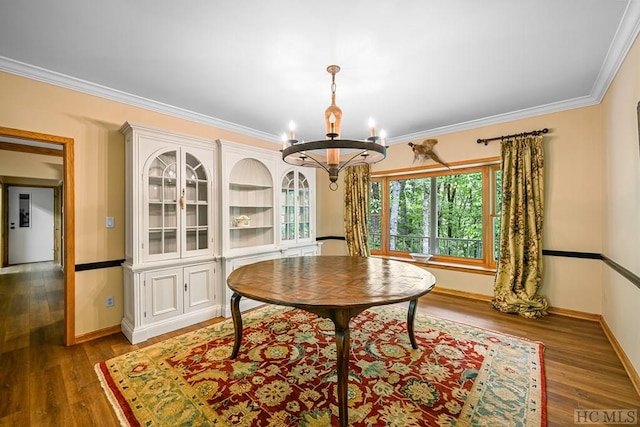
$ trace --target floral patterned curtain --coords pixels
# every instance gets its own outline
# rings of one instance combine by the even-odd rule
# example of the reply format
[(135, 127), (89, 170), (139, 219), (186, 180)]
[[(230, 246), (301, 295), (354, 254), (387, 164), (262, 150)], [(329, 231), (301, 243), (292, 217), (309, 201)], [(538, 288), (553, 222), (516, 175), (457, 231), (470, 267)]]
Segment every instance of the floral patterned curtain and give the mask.
[(544, 184), (544, 160), (542, 142), (542, 136), (533, 136), (502, 141), (502, 210), (500, 234), (500, 256), (494, 286), (494, 296), (492, 303), (495, 308), (505, 313), (517, 313), (525, 317), (536, 318), (547, 314), (548, 303), (544, 297), (537, 294), (541, 285), (543, 272), (542, 243)]
[(368, 237), (368, 220), (370, 181), (370, 166), (368, 165), (349, 167), (344, 170), (345, 174), (344, 181), (345, 190), (344, 195), (344, 225), (346, 242), (349, 255), (354, 256), (369, 256)]

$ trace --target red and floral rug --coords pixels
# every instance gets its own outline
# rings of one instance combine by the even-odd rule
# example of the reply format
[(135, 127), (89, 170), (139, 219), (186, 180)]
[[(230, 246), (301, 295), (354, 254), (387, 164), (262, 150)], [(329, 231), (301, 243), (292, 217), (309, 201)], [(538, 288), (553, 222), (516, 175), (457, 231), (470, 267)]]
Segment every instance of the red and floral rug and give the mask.
[[(233, 323), (229, 320), (96, 364), (96, 373), (123, 426), (329, 426), (338, 424), (336, 358), (333, 323), (301, 310), (269, 306), (252, 312), (243, 314), (244, 328), (242, 347), (236, 360), (229, 359), (234, 341)], [(416, 315), (415, 334), (420, 349), (412, 350), (406, 330), (406, 309), (398, 307), (379, 307), (365, 311), (352, 320), (349, 389), (349, 423), (353, 426), (546, 426), (546, 416), (542, 344), (425, 315)]]

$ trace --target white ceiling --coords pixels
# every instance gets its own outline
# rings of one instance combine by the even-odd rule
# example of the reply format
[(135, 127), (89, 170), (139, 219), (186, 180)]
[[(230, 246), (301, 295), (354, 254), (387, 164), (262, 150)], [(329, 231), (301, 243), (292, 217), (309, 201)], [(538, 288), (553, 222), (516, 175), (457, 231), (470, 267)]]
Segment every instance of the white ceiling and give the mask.
[(330, 77), (325, 67), (336, 63), (343, 69), (337, 76), (337, 103), (343, 110), (342, 137), (360, 139), (368, 136), (367, 119), (374, 116), (378, 129), (385, 128), (390, 143), (599, 103), (640, 28), (640, 0), (407, 0), (400, 2), (376, 0), (305, 2), (297, 0), (176, 1), (162, 0), (66, 0), (62, 3), (43, 0), (0, 0), (0, 70), (14, 73), (277, 142), (291, 119), (296, 122), (298, 139), (322, 139), (324, 132), (323, 112), (330, 102)]

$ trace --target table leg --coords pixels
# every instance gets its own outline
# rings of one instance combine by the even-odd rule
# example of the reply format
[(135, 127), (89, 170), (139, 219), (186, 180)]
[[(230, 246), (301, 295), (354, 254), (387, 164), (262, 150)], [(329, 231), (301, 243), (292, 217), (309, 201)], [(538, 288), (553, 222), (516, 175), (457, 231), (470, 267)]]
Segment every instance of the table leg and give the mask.
[(419, 349), (414, 335), (414, 324), (415, 314), (417, 306), (417, 298), (410, 301), (408, 312), (407, 321), (407, 329), (411, 344), (413, 349)]
[(337, 373), (338, 385), (337, 383), (339, 416), (340, 426), (344, 427), (348, 426), (348, 387), (349, 365), (350, 338), (349, 321), (348, 313), (338, 311), (332, 320), (335, 326), (335, 332), (337, 352)]
[(240, 347), (242, 339), (242, 332), (243, 328), (242, 319), (239, 307), (240, 303), (241, 295), (234, 292), (231, 298), (231, 310), (234, 326), (234, 345), (231, 356), (231, 359), (235, 359), (237, 357)]

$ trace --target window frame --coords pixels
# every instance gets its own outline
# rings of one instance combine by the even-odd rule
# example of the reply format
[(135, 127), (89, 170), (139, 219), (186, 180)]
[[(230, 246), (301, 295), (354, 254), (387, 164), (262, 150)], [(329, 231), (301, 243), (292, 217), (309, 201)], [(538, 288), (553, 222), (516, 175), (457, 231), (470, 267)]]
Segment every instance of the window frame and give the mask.
[(494, 257), (494, 230), (495, 220), (499, 211), (496, 205), (497, 194), (496, 181), (497, 172), (500, 171), (500, 157), (460, 162), (450, 164), (450, 170), (438, 165), (432, 165), (415, 168), (381, 171), (375, 171), (371, 173), (371, 182), (379, 182), (381, 195), (381, 212), (380, 216), (381, 232), (381, 250), (371, 250), (371, 255), (413, 261), (409, 253), (389, 250), (389, 209), (390, 197), (389, 193), (390, 181), (411, 179), (428, 178), (467, 173), (482, 173), (482, 191), (483, 197), (482, 206), (483, 230), (482, 235), (483, 251), (481, 259), (462, 258), (436, 254), (427, 262), (428, 266), (491, 274), (495, 272), (497, 263)]

